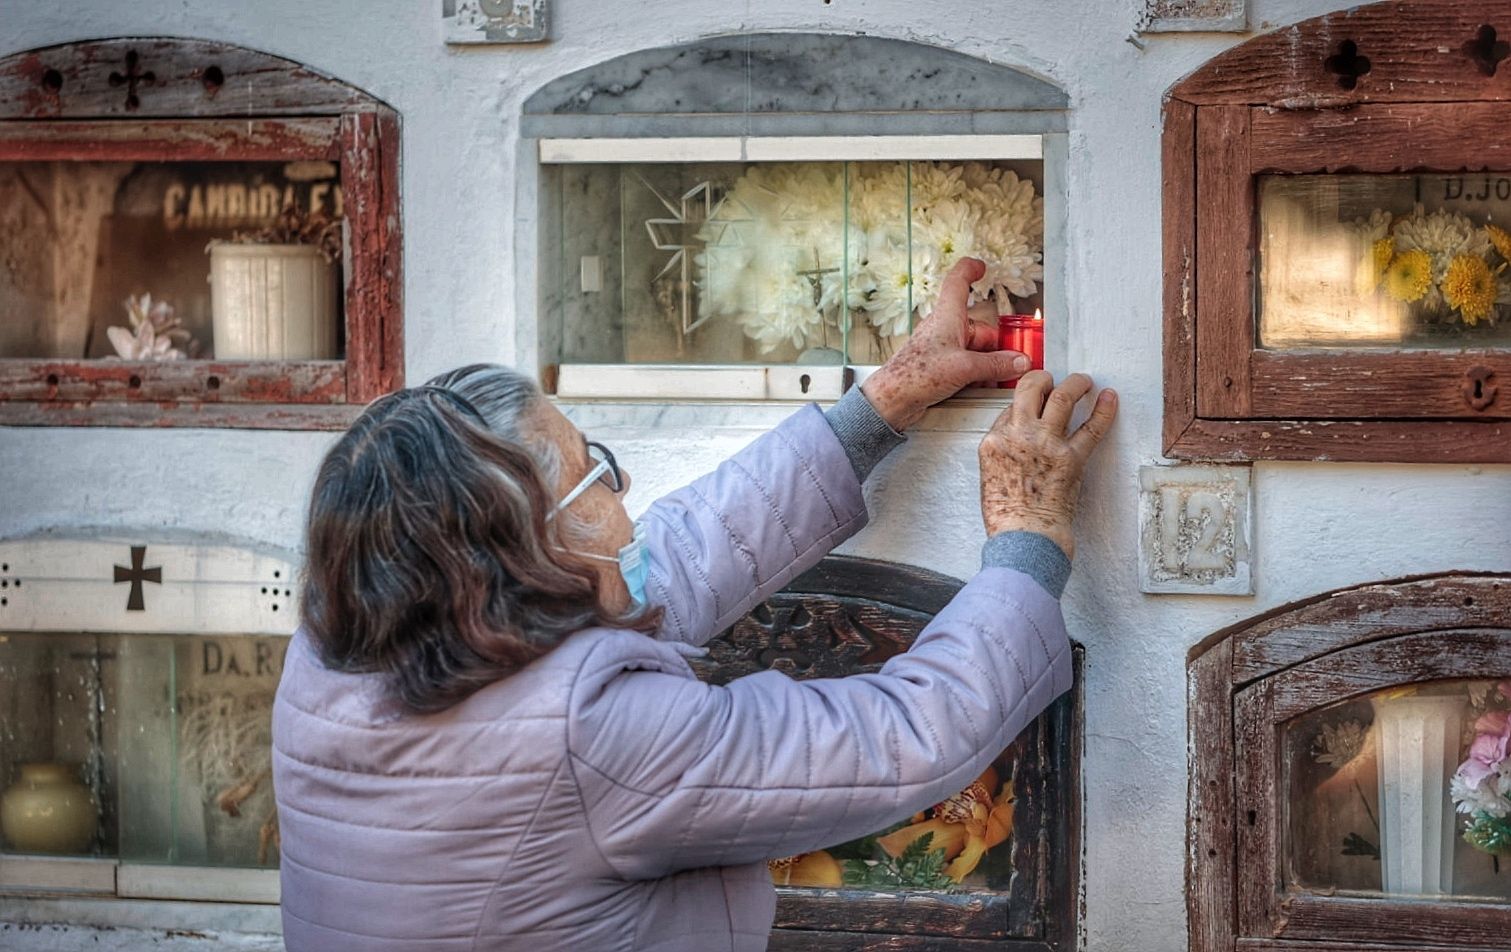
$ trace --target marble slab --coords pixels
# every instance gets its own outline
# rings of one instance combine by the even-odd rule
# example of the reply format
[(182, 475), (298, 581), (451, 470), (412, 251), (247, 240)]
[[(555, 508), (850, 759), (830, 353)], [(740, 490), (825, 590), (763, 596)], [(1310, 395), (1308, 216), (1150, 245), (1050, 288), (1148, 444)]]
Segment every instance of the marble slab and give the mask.
[(445, 41), (449, 44), (488, 44), (535, 43), (547, 40), (549, 0), (442, 0), (442, 13)]
[(1252, 498), (1249, 467), (1194, 464), (1190, 466), (1147, 466), (1140, 468), (1139, 551), (1141, 590), (1146, 593), (1167, 594), (1253, 595), (1254, 587), (1251, 550)]
[(1139, 26), (1140, 32), (1149, 33), (1178, 32), (1248, 32), (1247, 0), (1144, 0)]
[[(1066, 92), (1026, 72), (946, 49), (890, 38), (816, 33), (754, 33), (712, 37), (680, 45), (632, 52), (555, 79), (526, 99), (524, 131), (529, 135), (571, 137), (672, 134), (669, 125), (686, 134), (810, 134), (823, 128), (831, 134), (851, 134), (828, 123), (835, 115), (859, 119), (874, 133), (879, 114), (890, 133), (900, 116), (915, 123), (928, 117), (927, 128), (909, 129), (907, 134), (1012, 132), (1025, 130), (999, 128), (989, 117), (1028, 113), (1061, 113), (1069, 108)], [(786, 119), (782, 129), (756, 129), (752, 123), (774, 118)], [(646, 119), (660, 120), (653, 128)]]

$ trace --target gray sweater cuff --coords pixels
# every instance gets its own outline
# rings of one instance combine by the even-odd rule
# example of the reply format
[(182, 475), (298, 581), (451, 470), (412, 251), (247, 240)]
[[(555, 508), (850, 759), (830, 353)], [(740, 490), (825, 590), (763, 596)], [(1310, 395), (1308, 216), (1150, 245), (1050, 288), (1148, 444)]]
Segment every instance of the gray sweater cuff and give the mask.
[(895, 431), (880, 416), (858, 386), (852, 386), (824, 415), (839, 441), (859, 481), (863, 482), (878, 463), (892, 450), (906, 440), (905, 436)]
[(1057, 599), (1062, 595), (1071, 571), (1071, 562), (1063, 550), (1046, 536), (1032, 532), (1015, 530), (992, 535), (983, 546), (982, 567), (1002, 567), (1019, 571), (1031, 577), (1052, 596)]

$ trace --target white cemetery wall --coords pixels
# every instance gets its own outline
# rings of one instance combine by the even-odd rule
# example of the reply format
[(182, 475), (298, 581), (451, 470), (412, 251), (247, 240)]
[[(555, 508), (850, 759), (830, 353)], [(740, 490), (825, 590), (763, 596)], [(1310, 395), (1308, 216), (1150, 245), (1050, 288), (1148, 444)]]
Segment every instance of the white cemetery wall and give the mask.
[[(1245, 34), (1152, 34), (1128, 43), (1145, 7), (1139, 0), (834, 0), (779, 0), (731, 5), (689, 0), (646, 2), (579, 0), (551, 4), (551, 40), (543, 45), (459, 47), (444, 44), (438, 2), (261, 0), (59, 5), (0, 0), (0, 53), (98, 36), (167, 34), (222, 39), (302, 61), (382, 97), (402, 113), (406, 371), (411, 382), (464, 362), (514, 360), (515, 274), (530, 266), (537, 249), (515, 242), (519, 145), (516, 133), (522, 98), (554, 77), (618, 54), (741, 29), (855, 32), (915, 40), (1025, 68), (1067, 89), (1072, 105), (1067, 177), (1069, 364), (1122, 391), (1122, 417), (1086, 486), (1075, 574), (1064, 601), (1072, 634), (1086, 646), (1084, 947), (1099, 952), (1165, 952), (1184, 947), (1185, 718), (1184, 661), (1188, 648), (1214, 630), (1272, 607), (1331, 588), (1410, 574), (1457, 569), (1505, 569), (1511, 552), (1511, 469), (1502, 466), (1260, 464), (1253, 469), (1252, 596), (1142, 595), (1137, 559), (1139, 466), (1160, 462), (1161, 386), (1160, 99), (1169, 85)], [(91, 528), (238, 538), (255, 545), (297, 548), (305, 493), (329, 434), (203, 430), (0, 429), (0, 537)], [(869, 488), (874, 521), (845, 551), (969, 576), (982, 535), (973, 480), (978, 432), (942, 413), (880, 469)], [(635, 476), (631, 509), (704, 470), (751, 437), (773, 414), (693, 411), (667, 414), (683, 427), (657, 426), (657, 415), (596, 413), (591, 435), (612, 446)], [(1345, 5), (1327, 0), (1250, 0), (1249, 23), (1263, 31)]]

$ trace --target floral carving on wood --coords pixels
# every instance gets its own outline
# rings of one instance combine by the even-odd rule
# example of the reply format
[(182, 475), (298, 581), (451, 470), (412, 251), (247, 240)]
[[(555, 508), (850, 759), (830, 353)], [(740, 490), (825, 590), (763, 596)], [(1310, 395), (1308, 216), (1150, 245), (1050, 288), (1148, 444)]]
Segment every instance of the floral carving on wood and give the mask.
[(834, 677), (877, 670), (886, 659), (905, 650), (929, 620), (926, 614), (857, 599), (841, 599), (824, 595), (780, 593), (769, 598), (709, 645), (709, 658), (693, 663), (700, 677), (719, 684), (762, 670), (777, 670), (799, 679)]

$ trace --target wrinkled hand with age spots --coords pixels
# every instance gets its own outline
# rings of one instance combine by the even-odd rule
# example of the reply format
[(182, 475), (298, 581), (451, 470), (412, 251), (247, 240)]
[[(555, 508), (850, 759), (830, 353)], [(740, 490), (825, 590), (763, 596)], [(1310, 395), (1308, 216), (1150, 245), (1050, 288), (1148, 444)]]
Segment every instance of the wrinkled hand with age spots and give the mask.
[(979, 259), (961, 258), (944, 279), (938, 304), (930, 315), (916, 326), (909, 340), (862, 385), (862, 391), (881, 417), (898, 432), (916, 422), (928, 408), (973, 384), (993, 386), (999, 381), (1015, 378), (1029, 368), (1029, 359), (1018, 352), (998, 350), (998, 334), (993, 307), (991, 324), (972, 321), (968, 309), (969, 287), (985, 273), (985, 265)]
[(1070, 374), (1058, 387), (1045, 371), (1032, 371), (1019, 381), (1012, 405), (999, 416), (979, 446), (982, 515), (989, 535), (1015, 530), (1038, 532), (1052, 540), (1071, 558), (1075, 552), (1072, 526), (1086, 462), (1112, 426), (1117, 410), (1116, 392), (1106, 388), (1098, 395), (1091, 416), (1073, 432), (1066, 434), (1077, 403), (1090, 393), (1094, 383), (1086, 374)]

